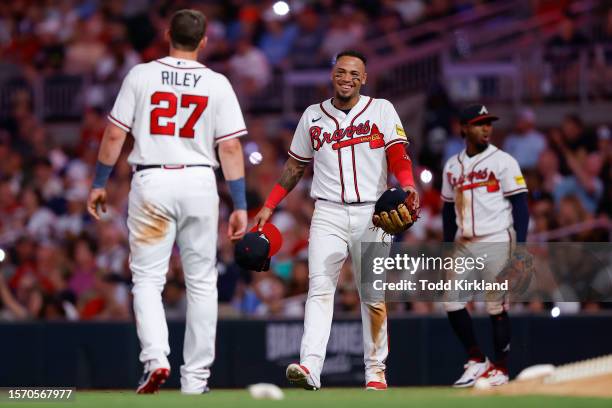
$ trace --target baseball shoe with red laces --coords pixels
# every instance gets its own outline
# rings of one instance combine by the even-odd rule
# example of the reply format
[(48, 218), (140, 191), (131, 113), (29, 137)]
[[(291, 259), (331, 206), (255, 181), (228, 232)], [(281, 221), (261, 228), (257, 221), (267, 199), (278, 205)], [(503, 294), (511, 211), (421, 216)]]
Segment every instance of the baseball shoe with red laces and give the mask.
[(162, 384), (168, 379), (170, 372), (169, 368), (158, 368), (144, 373), (139, 383), (139, 385), (136, 391), (139, 394), (152, 394), (157, 392)]
[(307, 390), (318, 390), (321, 386), (316, 384), (309, 371), (305, 366), (299, 364), (293, 363), (287, 367), (286, 372), (286, 376), (290, 383), (303, 388)]
[(492, 387), (496, 386), (500, 386), (509, 383), (509, 377), (506, 371), (495, 366), (491, 364), (491, 366), (478, 380), (478, 382), (486, 383), (487, 385)]

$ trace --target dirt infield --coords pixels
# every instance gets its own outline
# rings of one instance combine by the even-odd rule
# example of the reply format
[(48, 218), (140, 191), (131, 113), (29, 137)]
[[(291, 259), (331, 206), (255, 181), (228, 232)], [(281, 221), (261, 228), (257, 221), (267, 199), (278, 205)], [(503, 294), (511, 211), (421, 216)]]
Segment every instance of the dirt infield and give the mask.
[(545, 395), (568, 396), (612, 397), (612, 374), (591, 377), (550, 384), (544, 384), (544, 377), (531, 380), (521, 381), (517, 380), (513, 381), (506, 385), (483, 390), (473, 389), (472, 395)]

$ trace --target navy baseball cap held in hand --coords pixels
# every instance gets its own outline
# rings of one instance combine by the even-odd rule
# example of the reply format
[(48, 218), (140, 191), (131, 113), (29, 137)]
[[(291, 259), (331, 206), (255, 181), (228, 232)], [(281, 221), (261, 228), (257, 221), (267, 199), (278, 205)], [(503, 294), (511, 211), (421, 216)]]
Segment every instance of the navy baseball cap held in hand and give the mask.
[(499, 119), (498, 117), (493, 115), (489, 114), (488, 110), (485, 105), (479, 104), (473, 105), (467, 107), (461, 111), (459, 116), (461, 124), (468, 124), (473, 125), (478, 123), (495, 121)]
[(282, 236), (277, 228), (272, 223), (266, 223), (263, 227), (262, 231), (258, 231), (257, 225), (249, 232), (235, 245), (234, 256), (236, 263), (244, 269), (256, 271), (265, 271), (269, 270), (271, 257), (277, 253), (282, 244)]

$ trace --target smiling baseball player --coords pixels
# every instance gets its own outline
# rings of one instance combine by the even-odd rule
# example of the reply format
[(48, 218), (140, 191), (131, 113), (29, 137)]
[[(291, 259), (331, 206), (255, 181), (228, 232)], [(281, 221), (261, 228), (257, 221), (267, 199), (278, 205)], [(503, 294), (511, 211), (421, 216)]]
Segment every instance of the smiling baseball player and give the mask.
[[(361, 242), (381, 242), (382, 230), (372, 228), (372, 218), (376, 201), (386, 189), (388, 169), (392, 171), (404, 189), (415, 197), (414, 205), (418, 207), (418, 196), (414, 188), (411, 164), (405, 150), (407, 139), (397, 113), (389, 101), (360, 95), (360, 87), (366, 83), (365, 57), (358, 52), (346, 51), (338, 55), (331, 74), (335, 97), (309, 107), (304, 112), (295, 132), (285, 167), (278, 183), (269, 195), (263, 208), (256, 216), (256, 222), (261, 226), (270, 218), (274, 209), (299, 180), (310, 161), (314, 161), (314, 175), (310, 195), (316, 202), (309, 237), (309, 289), (305, 309), (304, 332), (302, 340), (299, 364), (290, 364), (286, 371), (287, 378), (295, 384), (314, 391), (321, 387), (320, 378), (331, 328), (334, 303), (333, 299), (340, 270), (348, 255), (352, 258), (354, 277), (359, 288), (361, 268)], [(384, 302), (361, 303), (364, 347), (365, 381), (367, 389), (386, 390), (385, 361), (388, 353), (386, 308)]]
[(166, 36), (170, 44), (170, 56), (134, 67), (125, 78), (114, 106), (100, 148), (94, 183), (88, 201), (88, 212), (98, 220), (98, 205), (105, 211), (106, 191), (104, 187), (111, 171), (118, 158), (128, 131), (134, 136), (134, 147), (127, 160), (134, 170), (129, 198), (128, 221), (131, 271), (133, 278), (134, 313), (141, 347), (140, 359), (144, 366), (144, 374), (137, 393), (154, 393), (169, 376), (170, 367), (167, 357), (169, 353), (168, 332), (161, 296), (174, 242), (178, 243), (184, 272), (187, 294), (186, 330), (184, 344), (184, 364), (181, 368), (181, 391), (190, 395), (208, 391), (207, 383), (214, 357), (217, 316), (217, 281), (216, 260), (219, 199), (213, 169), (219, 166), (213, 149), (218, 145), (220, 163), (232, 195), (235, 210), (230, 214), (228, 236), (235, 241), (244, 235), (247, 222), (243, 160), (241, 144), (237, 138), (246, 134), (245, 123), (233, 89), (226, 78), (197, 62), (197, 53), (206, 46), (206, 21), (203, 14), (194, 10), (180, 10), (173, 15)]
[[(511, 156), (491, 144), (492, 122), (499, 118), (490, 114), (484, 105), (474, 105), (463, 110), (460, 115), (461, 133), (465, 140), (466, 148), (450, 158), (444, 167), (442, 189), (444, 242), (458, 242), (458, 247), (471, 251), (479, 251), (486, 247), (490, 249), (494, 256), (489, 256), (486, 262), (487, 273), (492, 277), (498, 276), (514, 250), (516, 242), (525, 242), (528, 224), (527, 187), (517, 161)], [(508, 382), (507, 359), (510, 348), (510, 322), (502, 300), (487, 299), (486, 308), (492, 322), (495, 358), (492, 363), (487, 359), (478, 345), (474, 333), (471, 318), (462, 301), (448, 301), (445, 305), (451, 326), (467, 352), (468, 356), (464, 374), (454, 383), (454, 387), (470, 387), (481, 377), (490, 385), (497, 386)]]

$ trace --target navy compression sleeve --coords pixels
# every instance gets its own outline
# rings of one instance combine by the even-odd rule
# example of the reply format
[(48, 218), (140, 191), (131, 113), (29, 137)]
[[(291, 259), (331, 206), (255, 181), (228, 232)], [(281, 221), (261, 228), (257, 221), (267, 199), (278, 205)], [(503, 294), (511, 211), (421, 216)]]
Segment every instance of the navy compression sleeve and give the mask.
[(454, 242), (456, 233), (457, 231), (456, 216), (454, 207), (454, 203), (450, 202), (444, 202), (442, 214), (443, 220), (443, 238), (444, 242)]
[(527, 193), (520, 193), (508, 197), (512, 205), (512, 212), (514, 224), (514, 228), (516, 233), (517, 242), (521, 243), (526, 241), (529, 219)]

